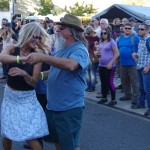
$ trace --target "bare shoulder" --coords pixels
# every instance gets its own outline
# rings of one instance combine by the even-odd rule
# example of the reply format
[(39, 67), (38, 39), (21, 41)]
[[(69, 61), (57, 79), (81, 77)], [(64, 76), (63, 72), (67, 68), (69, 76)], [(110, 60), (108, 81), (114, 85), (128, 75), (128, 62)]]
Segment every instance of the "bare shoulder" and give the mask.
[(14, 52), (15, 48), (13, 45), (10, 45), (6, 46), (6, 47), (2, 52), (2, 54), (12, 54)]

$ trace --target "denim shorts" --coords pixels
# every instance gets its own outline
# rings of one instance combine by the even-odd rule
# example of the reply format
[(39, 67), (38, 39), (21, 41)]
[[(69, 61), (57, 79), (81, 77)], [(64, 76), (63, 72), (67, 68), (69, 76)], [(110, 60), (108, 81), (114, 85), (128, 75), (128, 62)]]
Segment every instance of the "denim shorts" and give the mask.
[(47, 110), (47, 108), (45, 112), (46, 114), (47, 120), (50, 134), (48, 136), (44, 137), (44, 139), (46, 142), (59, 143), (61, 146), (62, 150), (72, 150), (75, 148), (80, 146), (80, 131), (82, 120), (83, 111), (83, 107), (77, 107), (79, 108), (74, 108), (69, 110), (63, 111), (55, 111)]

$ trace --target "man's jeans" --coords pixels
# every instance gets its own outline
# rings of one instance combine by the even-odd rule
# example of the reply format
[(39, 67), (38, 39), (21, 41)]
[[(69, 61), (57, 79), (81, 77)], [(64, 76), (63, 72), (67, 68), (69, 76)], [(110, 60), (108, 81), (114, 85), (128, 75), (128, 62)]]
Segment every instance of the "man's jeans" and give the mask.
[(150, 71), (146, 72), (148, 73), (143, 73), (143, 69), (139, 69), (141, 70), (138, 70), (139, 85), (140, 93), (139, 100), (139, 104), (144, 105), (145, 105), (145, 100), (147, 100), (147, 104), (150, 109)]
[(90, 63), (88, 69), (86, 76), (87, 86), (87, 88), (91, 89), (91, 88), (95, 89), (96, 79), (96, 73), (98, 66), (99, 63), (98, 62), (96, 63), (92, 63), (94, 64)]

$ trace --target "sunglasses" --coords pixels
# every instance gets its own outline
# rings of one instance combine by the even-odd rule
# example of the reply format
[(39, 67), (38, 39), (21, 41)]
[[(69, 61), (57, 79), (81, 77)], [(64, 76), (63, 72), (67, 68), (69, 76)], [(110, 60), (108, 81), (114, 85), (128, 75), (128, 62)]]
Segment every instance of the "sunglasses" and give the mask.
[(37, 40), (41, 40), (42, 38), (39, 36), (33, 36), (33, 39)]
[(107, 33), (105, 32), (101, 32), (101, 35), (107, 35)]
[(59, 29), (61, 30), (63, 30), (67, 27), (63, 26), (60, 26)]
[(131, 30), (131, 28), (124, 28), (127, 30)]
[(146, 29), (140, 28), (138, 30), (144, 31)]

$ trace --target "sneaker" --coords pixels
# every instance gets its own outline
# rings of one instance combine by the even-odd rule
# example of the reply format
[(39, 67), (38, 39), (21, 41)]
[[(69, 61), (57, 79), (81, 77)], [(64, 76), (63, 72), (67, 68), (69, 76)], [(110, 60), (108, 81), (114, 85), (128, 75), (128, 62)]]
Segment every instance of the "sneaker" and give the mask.
[(122, 85), (121, 84), (117, 86), (116, 89), (122, 89)]
[(6, 76), (1, 76), (0, 79), (6, 79)]
[(149, 115), (150, 117), (150, 107), (144, 114), (144, 116), (148, 117)]
[(96, 98), (102, 98), (102, 94), (101, 93), (97, 95)]
[(138, 99), (133, 99), (131, 103), (133, 105), (138, 105)]
[(101, 92), (97, 92), (97, 95), (102, 94)]
[(140, 104), (136, 104), (138, 105), (132, 105), (131, 108), (134, 109), (145, 108), (145, 106)]
[(90, 88), (86, 88), (85, 91), (91, 90), (90, 89)]
[(23, 148), (27, 149), (31, 149), (31, 148), (26, 142), (23, 146)]
[(91, 92), (95, 91), (95, 88), (89, 88), (91, 89), (87, 90), (87, 92)]
[(104, 104), (102, 103), (108, 102), (107, 98), (103, 98), (96, 103), (98, 104)]
[(111, 106), (113, 106), (117, 104), (117, 101), (116, 100), (112, 100), (106, 105)]
[(97, 92), (97, 95), (101, 94), (101, 92)]
[(125, 97), (120, 97), (119, 99), (120, 101), (131, 100), (131, 97), (129, 97), (123, 96)]

